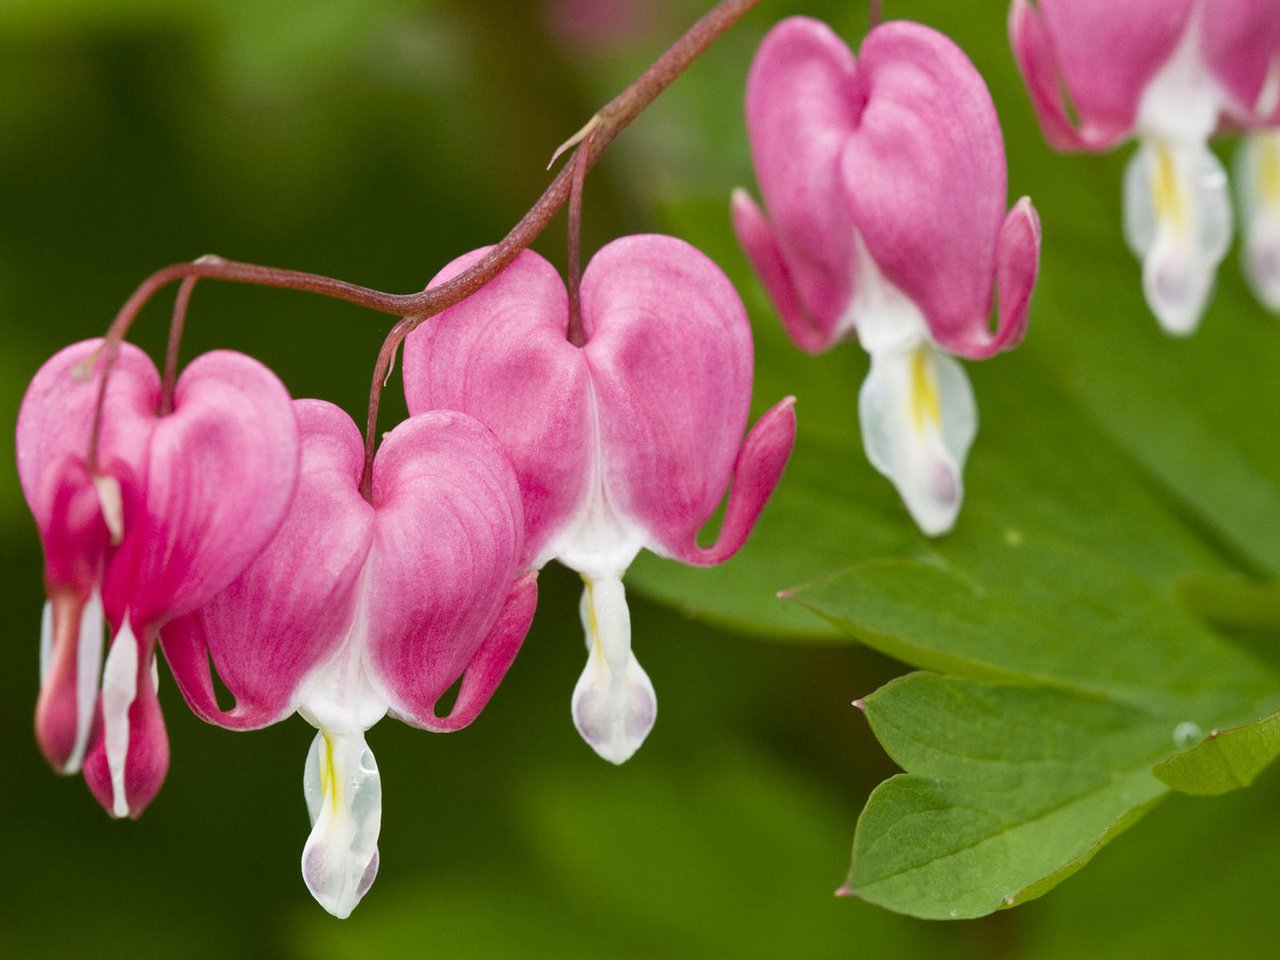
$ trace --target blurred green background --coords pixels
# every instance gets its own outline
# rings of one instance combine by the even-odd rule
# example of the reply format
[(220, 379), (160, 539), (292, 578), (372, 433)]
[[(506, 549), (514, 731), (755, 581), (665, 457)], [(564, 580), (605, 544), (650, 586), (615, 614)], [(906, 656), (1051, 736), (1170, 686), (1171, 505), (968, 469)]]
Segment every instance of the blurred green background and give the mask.
[[(1208, 802), (1174, 796), (1048, 898), (981, 921), (940, 925), (907, 919), (831, 895), (845, 874), (854, 821), (871, 788), (894, 771), (851, 703), (903, 669), (861, 648), (824, 643), (821, 624), (793, 615), (812, 642), (772, 645), (769, 634), (738, 635), (634, 597), (634, 638), (662, 702), (661, 718), (645, 748), (622, 769), (603, 764), (576, 738), (567, 701), (583, 661), (575, 576), (547, 568), (536, 625), (502, 689), (474, 727), (446, 738), (383, 722), (369, 734), (384, 780), (382, 865), (376, 885), (349, 921), (334, 921), (309, 899), (297, 866), (307, 827), (300, 777), (312, 730), (298, 719), (246, 736), (206, 727), (187, 712), (168, 677), (161, 680), (173, 758), (167, 786), (139, 823), (111, 823), (79, 782), (50, 774), (30, 735), (41, 589), (38, 545), (6, 446), (0, 448), (4, 620), (12, 637), (0, 676), (0, 734), (5, 767), (0, 804), (0, 957), (496, 957), (997, 957), (1270, 956), (1277, 936), (1280, 781), (1272, 771), (1255, 789)], [(0, 415), (12, 424), (23, 388), (42, 360), (67, 342), (99, 334), (136, 283), (159, 266), (207, 253), (328, 274), (391, 291), (417, 290), (452, 257), (500, 237), (541, 192), (551, 151), (709, 5), (699, 0), (618, 1), (619, 21), (593, 25), (574, 2), (413, 0), (1, 0), (0, 26)], [(664, 229), (663, 210), (702, 205), (728, 240), (727, 191), (751, 180), (740, 95), (753, 50), (768, 27), (789, 12), (824, 17), (855, 44), (865, 29), (862, 3), (765, 1), (624, 135), (589, 179), (583, 240), (590, 251), (620, 233)], [(296, 396), (325, 396), (361, 419), (371, 366), (388, 320), (304, 295), (203, 283), (194, 300), (184, 355), (223, 345), (250, 352), (276, 369)], [(1009, 140), (1011, 197), (1034, 185), (1040, 210), (1087, 201), (1118, 223), (1119, 159), (1053, 159), (1039, 139), (1010, 60), (999, 0), (889, 2), (887, 14), (930, 22), (958, 39), (988, 79)], [(1093, 195), (1055, 197), (1046, 163), (1089, 164)], [(162, 297), (139, 323), (135, 339), (158, 356), (169, 306)], [(558, 221), (535, 247), (563, 264), (563, 224)], [(397, 385), (384, 403), (384, 427), (404, 413)], [(1233, 260), (1223, 267), (1223, 287), (1242, 287)]]

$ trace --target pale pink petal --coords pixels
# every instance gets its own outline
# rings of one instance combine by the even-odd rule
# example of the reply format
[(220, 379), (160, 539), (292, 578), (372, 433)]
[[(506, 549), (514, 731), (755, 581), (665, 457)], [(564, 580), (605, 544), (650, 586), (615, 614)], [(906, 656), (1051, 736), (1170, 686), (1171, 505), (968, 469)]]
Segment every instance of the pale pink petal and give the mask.
[(735, 466), (724, 518), (715, 542), (706, 549), (697, 545), (698, 527), (675, 528), (654, 532), (661, 537), (660, 549), (685, 563), (704, 566), (722, 563), (741, 548), (778, 482), (793, 449), (796, 427), (793, 397), (788, 397), (762, 415), (745, 439)]
[(748, 318), (733, 286), (715, 264), (691, 245), (669, 236), (644, 235), (619, 238), (601, 249), (586, 268), (581, 289), (586, 346), (597, 410), (605, 486), (619, 514), (640, 525), (656, 543), (682, 542), (687, 532), (699, 528), (716, 508), (729, 481), (746, 425), (752, 385), (753, 352)]
[(960, 353), (986, 330), (992, 301), (998, 238), (1005, 215), (1006, 175), (1003, 142), (994, 108), (983, 80), (961, 50), (945, 36), (919, 24), (892, 21), (873, 30), (863, 45), (858, 81), (867, 105), (841, 159), (845, 193), (858, 229), (877, 268), (923, 312), (936, 341), (946, 349)]
[(1052, 44), (1041, 15), (1028, 0), (1012, 0), (1009, 19), (1009, 34), (1014, 55), (1021, 72), (1046, 141), (1060, 152), (1089, 149), (1094, 145), (1087, 142), (1067, 114), (1060, 70)]
[(107, 574), (103, 594), (109, 620), (118, 624), (127, 610), (140, 635), (167, 617), (195, 609), (229, 584), (264, 547), (280, 525), (296, 487), (299, 451), (296, 425), (288, 394), (274, 374), (252, 358), (228, 351), (215, 351), (193, 360), (176, 383), (173, 412), (155, 423), (145, 460), (145, 501), (139, 518), (126, 518), (126, 537)]
[[(87, 340), (68, 346), (46, 361), (28, 387), (19, 412), (16, 434), (16, 460), (23, 492), (39, 526), (48, 523), (48, 506), (41, 497), (41, 487), (52, 464), (69, 455), (83, 460), (87, 455), (92, 424), (100, 386), (100, 366), (93, 363), (102, 340)], [(148, 356), (129, 343), (122, 344), (106, 393), (99, 446), (99, 465), (105, 467), (115, 460), (134, 465), (140, 462), (154, 424), (160, 389), (160, 379)]]
[[(1258, 116), (1257, 110), (1268, 105), (1259, 103), (1271, 71), (1280, 69), (1280, 4), (1273, 0), (1203, 0), (1200, 25), (1201, 47), (1206, 64), (1230, 97), (1232, 117), (1242, 123), (1253, 121), (1266, 122), (1271, 119)], [(1271, 104), (1273, 113), (1277, 105)]]
[[(1009, 24), (1015, 53), (1050, 143), (1060, 149), (1106, 150), (1131, 134), (1146, 85), (1174, 51), (1189, 22), (1196, 0), (1039, 0), (1034, 8), (1023, 0), (1015, 0)], [(1067, 134), (1067, 110), (1074, 111), (1076, 135)], [(1061, 84), (1069, 106), (1064, 107), (1056, 87)]]
[[(515, 463), (524, 503), (526, 562), (539, 566), (549, 558), (541, 555), (549, 542), (572, 517), (586, 493), (592, 451), (585, 365), (580, 352), (566, 338), (568, 307), (564, 285), (554, 268), (535, 252), (525, 250), (489, 285), (414, 330), (404, 345), (404, 386), (410, 414), (445, 408), (468, 412), (494, 431)], [(438, 286), (486, 254), (487, 248), (470, 253), (449, 264), (431, 283)]]
[[(169, 763), (169, 743), (152, 676), (153, 657), (150, 652), (141, 652), (138, 658), (135, 679), (136, 693), (127, 709), (127, 743), (122, 774), (118, 781), (114, 778), (100, 708), (96, 734), (84, 763), (84, 778), (95, 797), (111, 816), (137, 818), (155, 797), (164, 781)], [(115, 789), (117, 782), (123, 787), (124, 797), (117, 797)], [(133, 644), (135, 639), (128, 637), (117, 642)]]
[[(373, 539), (374, 510), (357, 492), (363, 466), (363, 439), (350, 417), (337, 407), (319, 400), (300, 400), (293, 403), (302, 447), (299, 486), (282, 526), (264, 550), (233, 583), (197, 611), (170, 622), (161, 631), (162, 646), (178, 684), (193, 711), (209, 722), (236, 730), (274, 723), (293, 711), (299, 687), (310, 671), (335, 652), (353, 621), (357, 583)], [(218, 706), (210, 672), (210, 656), (223, 683), (236, 699), (233, 710)]]
[(531, 625), (537, 602), (537, 572), (528, 572), (513, 583), (495, 624), (465, 669), (457, 697), (448, 715), (441, 717), (434, 712), (417, 714), (410, 721), (436, 732), (452, 732), (468, 726), (484, 708), (501, 682), (519, 651)]
[(830, 338), (820, 325), (806, 310), (799, 297), (771, 226), (764, 214), (744, 190), (734, 190), (731, 203), (732, 223), (739, 242), (776, 308), (788, 334), (800, 348), (812, 353), (820, 352), (830, 345)]
[[(482, 652), (519, 571), (522, 551), (520, 490), (511, 463), (490, 430), (464, 413), (434, 411), (414, 416), (393, 430), (382, 443), (375, 464), (373, 491), (376, 525), (368, 568), (367, 660), (387, 702), (399, 717), (422, 726), (448, 725), (448, 720), (436, 714), (435, 705)], [(515, 638), (507, 637), (500, 642), (505, 650)]]
[[(855, 58), (848, 48), (823, 22), (795, 16), (775, 26), (759, 48), (748, 77), (746, 99), (747, 124), (760, 189), (774, 228), (775, 240), (798, 296), (801, 310), (778, 303), (793, 336), (802, 328), (797, 318), (804, 315), (814, 330), (797, 339), (806, 350), (819, 341), (827, 345), (842, 332), (839, 325), (853, 295), (854, 236), (847, 211), (840, 201), (839, 156), (846, 137), (856, 128), (864, 99), (855, 83)], [(750, 254), (761, 249), (757, 230), (743, 241)]]

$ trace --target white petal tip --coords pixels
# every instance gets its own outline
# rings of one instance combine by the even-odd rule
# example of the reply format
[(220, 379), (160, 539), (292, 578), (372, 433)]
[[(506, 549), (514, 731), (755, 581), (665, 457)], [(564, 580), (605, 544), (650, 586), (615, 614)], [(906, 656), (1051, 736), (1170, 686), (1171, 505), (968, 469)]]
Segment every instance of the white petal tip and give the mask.
[(631, 657), (620, 682), (614, 682), (612, 675), (595, 660), (589, 662), (578, 682), (572, 699), (572, 713), (575, 726), (586, 743), (602, 758), (616, 765), (626, 762), (642, 745), (655, 723), (657, 709), (654, 689), (646, 673)]

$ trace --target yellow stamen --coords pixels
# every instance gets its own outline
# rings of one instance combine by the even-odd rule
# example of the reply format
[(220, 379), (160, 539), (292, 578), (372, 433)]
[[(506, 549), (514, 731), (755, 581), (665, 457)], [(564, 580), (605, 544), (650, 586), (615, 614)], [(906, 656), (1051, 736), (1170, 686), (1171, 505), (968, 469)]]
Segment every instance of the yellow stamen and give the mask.
[(916, 347), (912, 357), (911, 384), (911, 406), (913, 419), (916, 431), (922, 433), (931, 428), (936, 428), (940, 422), (940, 405), (933, 367), (927, 346)]
[(1157, 170), (1152, 185), (1154, 203), (1158, 222), (1162, 224), (1170, 224), (1177, 233), (1185, 234), (1188, 223), (1186, 200), (1178, 182), (1177, 171), (1173, 153), (1167, 145), (1161, 143), (1155, 146)]
[(320, 764), (320, 770), (321, 794), (329, 799), (335, 810), (339, 802), (339, 781), (335, 774), (334, 767), (333, 745), (327, 734), (322, 732), (324, 743), (324, 751)]
[(1262, 137), (1258, 176), (1265, 205), (1274, 208), (1280, 208), (1280, 137), (1272, 135)]
[(585, 575), (580, 575), (585, 587), (588, 612), (589, 629), (596, 654), (603, 656), (603, 651), (601, 646), (600, 635), (594, 603), (592, 580)]

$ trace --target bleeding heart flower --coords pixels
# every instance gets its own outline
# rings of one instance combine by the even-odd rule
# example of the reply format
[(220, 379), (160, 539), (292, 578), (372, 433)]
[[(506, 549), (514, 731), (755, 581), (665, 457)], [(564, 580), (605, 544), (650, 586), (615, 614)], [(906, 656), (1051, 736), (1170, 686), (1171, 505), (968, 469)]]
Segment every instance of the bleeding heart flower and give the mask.
[[(952, 528), (962, 502), (962, 470), (978, 422), (973, 394), (962, 367), (946, 353), (977, 360), (1016, 346), (1022, 339), (1038, 267), (1040, 232), (1036, 211), (1025, 197), (1006, 214), (1005, 152), (995, 110), (983, 81), (967, 58), (947, 37), (919, 24), (894, 21), (870, 31), (858, 59), (824, 23), (793, 17), (774, 27), (757, 52), (746, 86), (747, 123), (767, 217), (742, 190), (734, 192), (734, 229), (796, 344), (813, 353), (855, 334), (871, 357), (871, 368), (858, 398), (864, 445), (871, 463), (893, 482), (922, 531), (935, 536)], [(998, 326), (992, 333), (989, 321), (995, 284), (999, 287)]]
[[(719, 564), (740, 548), (779, 478), (794, 442), (794, 414), (790, 397), (764, 414), (743, 443), (752, 384), (752, 344), (745, 310), (727, 278), (708, 258), (684, 242), (659, 235), (617, 239), (598, 252), (584, 273), (580, 293), (585, 342), (581, 348), (568, 341), (569, 306), (564, 284), (547, 261), (525, 250), (489, 285), (412, 333), (405, 342), (404, 379), (409, 410), (458, 409), (477, 417), (495, 432), (513, 459), (523, 496), (526, 522), (525, 561), (535, 569), (553, 557), (582, 574), (585, 586), (581, 610), (589, 657), (571, 702), (575, 724), (586, 741), (605, 759), (621, 764), (640, 746), (655, 721), (656, 699), (651, 682), (631, 652), (630, 621), (621, 577), (642, 547), (693, 565)], [(719, 504), (732, 475), (733, 483), (717, 541), (709, 547), (698, 546), (697, 533)], [(483, 249), (453, 261), (432, 283), (442, 283), (484, 255)]]
[[(297, 711), (318, 730), (305, 767), (304, 786), (313, 826), (302, 857), (303, 878), (318, 901), (335, 916), (347, 917), (376, 877), (381, 809), (381, 778), (363, 733), (389, 711), (409, 724), (442, 733), (466, 726), (482, 710), (519, 650), (536, 606), (536, 576), (520, 573), (522, 529), (520, 494), (511, 465), (495, 438), (480, 423), (462, 414), (438, 412), (413, 417), (388, 434), (375, 459), (371, 503), (358, 492), (364, 460), (361, 434), (346, 413), (322, 401), (294, 402), (303, 445), (298, 494), (275, 538), (232, 584), (197, 611), (171, 622), (162, 630), (162, 647), (187, 701), (202, 719), (234, 730), (271, 724)], [(209, 659), (237, 702), (229, 711), (217, 705)], [(461, 686), (451, 710), (438, 715), (436, 704), (461, 677)]]
[[(1185, 336), (1195, 331), (1212, 291), (1218, 266), (1230, 244), (1231, 212), (1225, 171), (1206, 143), (1218, 127), (1265, 126), (1280, 122), (1280, 6), (1270, 0), (1037, 0), (1013, 0), (1008, 24), (1014, 52), (1047, 140), (1056, 149), (1102, 151), (1135, 137), (1139, 145), (1126, 170), (1124, 188), (1125, 237), (1142, 264), (1146, 300), (1167, 333)], [(1250, 254), (1245, 262), (1260, 293), (1280, 283), (1280, 262), (1272, 255)], [(1264, 222), (1260, 246), (1271, 247)]]
[[(298, 434), (286, 389), (268, 369), (246, 356), (220, 350), (195, 359), (177, 381), (171, 414), (159, 415), (160, 379), (149, 359), (135, 347), (123, 343), (105, 398), (95, 464), (85, 462), (101, 377), (93, 373), (101, 341), (85, 341), (61, 350), (38, 371), (24, 398), (17, 424), (17, 464), (24, 494), (36, 520), (45, 551), (46, 604), (42, 628), (42, 682), (36, 717), (36, 735), (49, 761), (63, 773), (82, 769), (93, 793), (114, 817), (137, 816), (156, 794), (168, 768), (168, 743), (157, 698), (154, 647), (157, 630), (170, 618), (197, 607), (226, 586), (264, 546), (280, 524), (297, 483)], [(104, 618), (114, 633), (102, 667)]]

